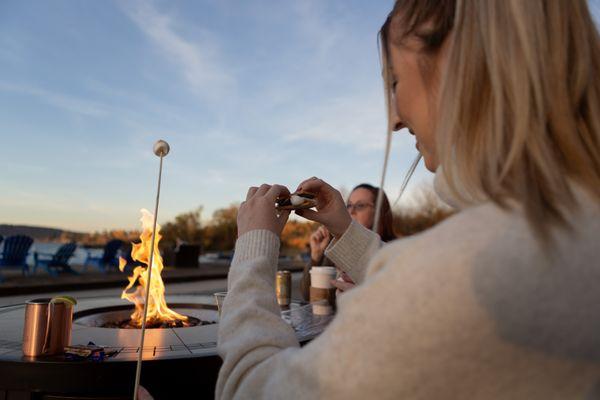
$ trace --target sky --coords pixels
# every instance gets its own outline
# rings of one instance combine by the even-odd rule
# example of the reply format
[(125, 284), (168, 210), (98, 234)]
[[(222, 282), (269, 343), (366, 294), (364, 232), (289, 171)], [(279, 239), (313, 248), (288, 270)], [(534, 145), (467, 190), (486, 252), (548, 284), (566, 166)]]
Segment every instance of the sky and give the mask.
[[(3, 150), (0, 159), (0, 223), (36, 225), (83, 231), (138, 228), (141, 208), (153, 209), (159, 162), (152, 152), (154, 141), (164, 138), (171, 146), (171, 153), (165, 157), (159, 223), (171, 220), (175, 215), (203, 206), (203, 219), (208, 219), (215, 210), (243, 200), (249, 186), (278, 183), (293, 189), (303, 180), (316, 175), (336, 187), (348, 189), (364, 181), (378, 185), (382, 164), (386, 122), (376, 33), (393, 5), (392, 0), (307, 0), (287, 1), (265, 0), (130, 1), (1, 0), (0, 5), (0, 138)], [(389, 197), (394, 200), (407, 170), (415, 156), (414, 138), (404, 131), (395, 134), (386, 186)], [(433, 178), (420, 163), (408, 189), (413, 191)], [(598, 0), (590, 4), (598, 16)]]

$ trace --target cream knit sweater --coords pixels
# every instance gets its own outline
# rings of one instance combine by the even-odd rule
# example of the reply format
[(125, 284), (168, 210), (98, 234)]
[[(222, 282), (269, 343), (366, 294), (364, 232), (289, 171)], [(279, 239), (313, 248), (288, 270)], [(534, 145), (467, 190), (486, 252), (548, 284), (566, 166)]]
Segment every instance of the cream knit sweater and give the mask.
[(600, 398), (600, 206), (582, 191), (577, 191), (580, 210), (567, 214), (573, 230), (555, 230), (553, 246), (547, 251), (539, 245), (520, 211), (504, 211), (489, 202), (469, 207), (424, 233), (389, 243), (382, 248), (378, 237), (354, 222), (339, 240), (331, 245), (325, 254), (360, 285), (338, 298), (338, 313), (326, 331), (301, 349), (293, 331), (281, 318), (273, 289), (280, 242), (274, 233), (263, 230), (250, 231), (238, 239), (229, 277), (229, 287), (219, 328), (218, 350), (224, 361), (217, 384), (216, 399), (587, 399)]

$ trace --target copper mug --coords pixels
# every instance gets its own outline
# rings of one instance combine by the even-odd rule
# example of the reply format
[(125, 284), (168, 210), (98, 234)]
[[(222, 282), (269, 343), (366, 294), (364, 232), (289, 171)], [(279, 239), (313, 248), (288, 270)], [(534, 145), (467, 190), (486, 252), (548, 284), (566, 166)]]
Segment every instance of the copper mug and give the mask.
[(24, 355), (33, 357), (43, 355), (53, 355), (63, 353), (64, 347), (70, 344), (72, 325), (73, 305), (65, 302), (51, 302), (51, 298), (41, 298), (29, 301), (26, 303), (22, 350)]

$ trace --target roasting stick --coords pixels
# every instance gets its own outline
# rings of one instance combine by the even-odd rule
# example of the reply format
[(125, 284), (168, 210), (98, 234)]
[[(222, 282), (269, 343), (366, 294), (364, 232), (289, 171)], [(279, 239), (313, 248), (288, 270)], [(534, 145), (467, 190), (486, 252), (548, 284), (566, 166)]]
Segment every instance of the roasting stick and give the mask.
[[(386, 139), (386, 144), (384, 156), (384, 160), (380, 183), (379, 188), (378, 194), (376, 200), (375, 214), (372, 229), (373, 232), (377, 233), (378, 228), (380, 219), (380, 214), (383, 201), (383, 191), (387, 169), (389, 157), (391, 146), (391, 140), (393, 131), (388, 127)], [(389, 122), (389, 116), (388, 119)]]
[[(387, 170), (391, 141), (389, 135), (386, 146), (383, 169), (380, 184), (381, 189), (378, 193), (376, 203), (375, 216), (372, 231), (377, 233), (381, 216), (381, 211), (383, 200), (383, 191)], [(400, 189), (399, 194), (391, 208), (395, 207), (405, 190), (422, 156), (418, 153), (406, 174)]]
[(138, 391), (140, 380), (144, 341), (150, 289), (151, 285), (151, 277), (154, 254), (155, 238), (157, 222), (160, 194), (163, 160), (163, 158), (170, 152), (170, 146), (165, 140), (160, 140), (155, 143), (153, 150), (155, 155), (160, 156), (160, 162), (158, 178), (156, 201), (155, 202), (153, 229), (151, 240), (151, 248), (148, 266), (147, 282), (142, 323), (139, 349), (137, 363), (133, 399), (137, 400)]
[(395, 207), (402, 196), (407, 186), (407, 185), (411, 178), (422, 156), (419, 152), (418, 154), (411, 165), (404, 179), (399, 192), (398, 196), (394, 202), (391, 208)]

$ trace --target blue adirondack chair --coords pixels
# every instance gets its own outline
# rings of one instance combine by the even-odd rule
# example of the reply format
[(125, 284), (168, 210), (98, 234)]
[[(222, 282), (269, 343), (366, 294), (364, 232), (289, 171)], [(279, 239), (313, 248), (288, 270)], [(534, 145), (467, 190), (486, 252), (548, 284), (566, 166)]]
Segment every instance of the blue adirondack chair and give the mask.
[(84, 265), (85, 269), (88, 266), (93, 266), (97, 268), (103, 272), (107, 272), (109, 268), (118, 268), (118, 262), (117, 253), (122, 246), (123, 245), (123, 241), (115, 239), (106, 243), (104, 247), (103, 254), (99, 257), (93, 257), (89, 251)]
[[(0, 269), (17, 268), (21, 268), (24, 276), (28, 273), (28, 267), (26, 260), (29, 250), (33, 242), (33, 238), (23, 235), (10, 236), (4, 240), (3, 250), (1, 254), (0, 263)], [(0, 281), (4, 280), (0, 275)]]
[(134, 242), (124, 243), (121, 249), (121, 256), (126, 262), (123, 272), (127, 275), (131, 275), (134, 269), (139, 266), (143, 266), (146, 267), (146, 264), (132, 259), (131, 253), (133, 244), (138, 244), (142, 241), (135, 239)]
[(63, 272), (68, 272), (74, 274), (79, 274), (75, 271), (74, 271), (68, 263), (70, 258), (72, 257), (77, 247), (76, 243), (72, 242), (63, 245), (53, 254), (37, 252), (34, 253), (34, 266), (33, 273), (35, 274), (38, 267), (44, 267), (49, 274), (53, 276), (58, 275), (59, 270)]

